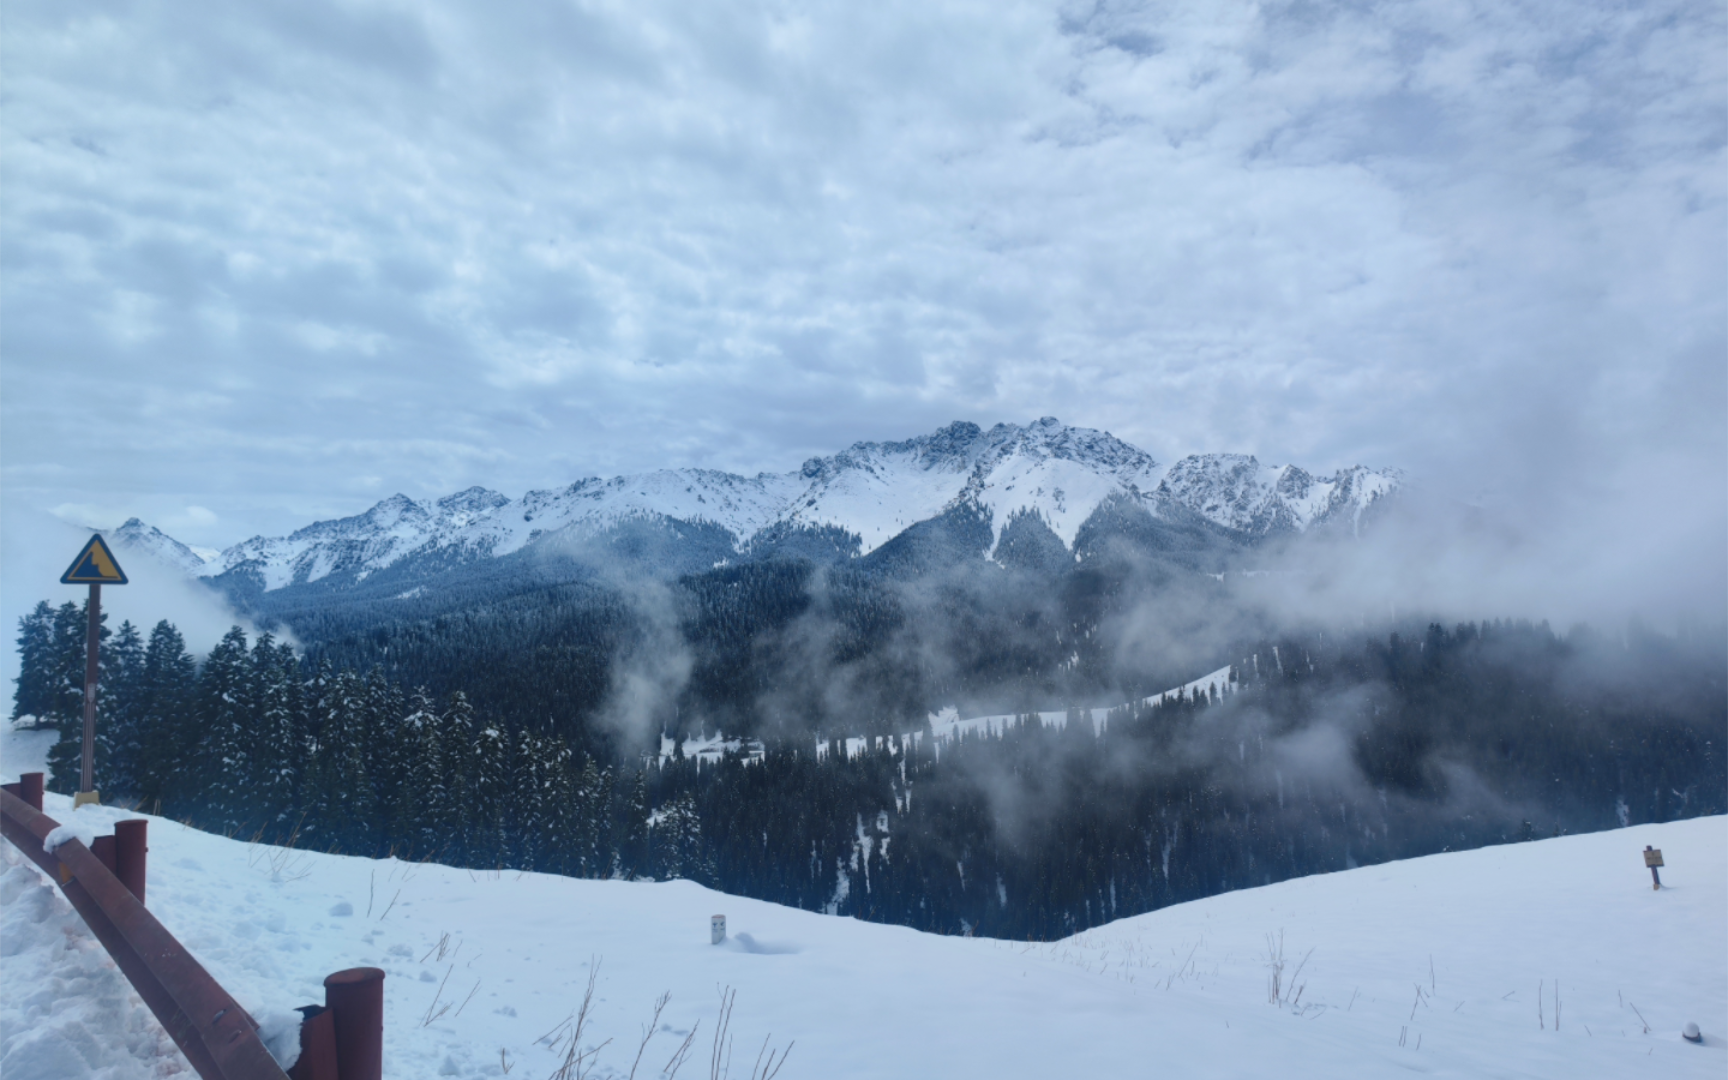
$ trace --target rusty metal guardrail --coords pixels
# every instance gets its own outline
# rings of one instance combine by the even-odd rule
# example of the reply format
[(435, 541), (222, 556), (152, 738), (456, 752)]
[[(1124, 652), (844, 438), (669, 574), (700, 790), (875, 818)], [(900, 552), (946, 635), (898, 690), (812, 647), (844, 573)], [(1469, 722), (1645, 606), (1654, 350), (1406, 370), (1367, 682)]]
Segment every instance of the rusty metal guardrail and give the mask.
[(75, 838), (48, 852), (44, 840), (59, 824), (42, 812), (42, 775), (32, 772), (15, 784), (0, 785), (0, 833), (54, 880), (203, 1080), (379, 1080), (382, 1069), (382, 971), (371, 967), (336, 972), (325, 980), (327, 1007), (304, 1006), (300, 1058), (288, 1074), (283, 1071), (259, 1039), (256, 1023), (144, 906), (145, 834), (143, 821), (118, 823), (115, 835), (96, 839), (93, 851)]

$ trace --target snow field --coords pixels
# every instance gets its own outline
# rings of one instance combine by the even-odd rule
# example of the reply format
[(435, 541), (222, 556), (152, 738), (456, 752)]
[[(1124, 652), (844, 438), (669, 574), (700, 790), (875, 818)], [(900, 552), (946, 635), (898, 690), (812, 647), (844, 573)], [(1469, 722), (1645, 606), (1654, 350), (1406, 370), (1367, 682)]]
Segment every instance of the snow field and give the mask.
[[(594, 1077), (626, 1077), (658, 995), (672, 994), (635, 1075), (655, 1078), (691, 1029), (697, 1030), (681, 1078), (707, 1077), (720, 989), (736, 989), (730, 1075), (747, 1077), (762, 1046), (793, 1047), (782, 1077), (1376, 1077), (1714, 1077), (1728, 1069), (1728, 818), (1708, 818), (1454, 853), (1284, 882), (1134, 916), (1053, 944), (954, 938), (810, 913), (714, 892), (689, 882), (631, 883), (372, 860), (251, 845), (152, 819), (150, 908), (253, 1015), (273, 1028), (293, 1006), (322, 1001), (322, 977), (347, 966), (372, 965), (385, 969), (387, 1077), (550, 1077), (564, 1060), (555, 1042), (599, 964), (586, 1044), (600, 1047)], [(0, 1076), (114, 1080), (192, 1075), (62, 896), (7, 844), (0, 845)], [(107, 832), (125, 811), (91, 807), (72, 814), (66, 797), (48, 796), (47, 811), (63, 822)], [(1649, 843), (1665, 851), (1664, 891), (1653, 892), (1639, 853)], [(726, 914), (731, 935), (721, 947), (708, 944), (712, 914)], [(7, 744), (7, 772), (28, 769), (28, 752), (15, 741)], [(1702, 1047), (1679, 1040), (1687, 1020), (1704, 1029)], [(1276, 1004), (1270, 986), (1281, 934), (1283, 965)]]

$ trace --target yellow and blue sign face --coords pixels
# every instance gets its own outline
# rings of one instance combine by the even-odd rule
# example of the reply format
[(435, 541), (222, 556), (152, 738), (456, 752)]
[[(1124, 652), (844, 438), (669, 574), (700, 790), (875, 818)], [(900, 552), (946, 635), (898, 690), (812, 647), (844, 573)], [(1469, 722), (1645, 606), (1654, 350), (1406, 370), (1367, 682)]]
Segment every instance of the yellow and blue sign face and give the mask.
[(93, 536), (73, 562), (60, 581), (66, 584), (100, 584), (125, 585), (128, 579), (102, 537), (98, 534)]

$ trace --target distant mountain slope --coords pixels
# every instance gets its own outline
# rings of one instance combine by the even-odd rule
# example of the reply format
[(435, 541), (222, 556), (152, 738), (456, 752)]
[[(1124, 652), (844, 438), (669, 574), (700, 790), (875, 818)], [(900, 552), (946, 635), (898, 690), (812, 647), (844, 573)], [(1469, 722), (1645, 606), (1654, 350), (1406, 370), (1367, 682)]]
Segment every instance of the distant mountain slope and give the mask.
[(149, 555), (188, 574), (197, 575), (205, 568), (206, 560), (189, 547), (134, 517), (127, 520), (109, 537), (122, 546)]
[(518, 553), (534, 553), (582, 564), (624, 559), (674, 573), (778, 553), (840, 561), (884, 551), (880, 566), (926, 565), (886, 546), (905, 535), (903, 548), (919, 552), (924, 523), (965, 520), (965, 546), (1000, 561), (1024, 560), (1030, 542), (1043, 563), (1084, 554), (1103, 532), (1124, 527), (1155, 550), (1191, 550), (1216, 542), (1249, 542), (1335, 524), (1355, 531), (1365, 512), (1402, 485), (1398, 472), (1355, 467), (1323, 478), (1295, 466), (1272, 467), (1238, 454), (1190, 456), (1169, 467), (1106, 432), (1067, 426), (1048, 416), (1030, 425), (955, 423), (924, 436), (897, 442), (860, 442), (832, 456), (811, 459), (795, 472), (748, 477), (705, 469), (675, 469), (607, 479), (588, 478), (556, 490), (530, 491), (517, 500), (477, 486), (427, 503), (394, 494), (358, 516), (314, 523), (283, 538), (253, 537), (207, 561), (171, 538), (134, 519), (116, 539), (235, 592), (259, 594), (296, 586), (352, 587), (388, 569), (401, 583)]

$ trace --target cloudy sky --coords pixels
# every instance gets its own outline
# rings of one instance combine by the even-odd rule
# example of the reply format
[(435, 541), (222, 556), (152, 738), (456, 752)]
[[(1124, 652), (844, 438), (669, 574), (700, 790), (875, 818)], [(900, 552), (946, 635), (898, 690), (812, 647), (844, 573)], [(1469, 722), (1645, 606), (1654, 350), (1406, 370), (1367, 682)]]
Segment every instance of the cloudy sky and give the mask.
[(106, 527), (136, 513), (189, 543), (218, 546), (361, 510), (393, 491), (425, 498), (479, 483), (510, 494), (661, 465), (781, 471), (860, 439), (907, 438), (953, 420), (1026, 422), (1044, 415), (1108, 430), (1163, 459), (1225, 449), (1308, 466), (1391, 465), (1469, 499), (1546, 501), (1614, 519), (1650, 514), (1685, 558), (1719, 558), (1728, 453), (1728, 33), (1719, 1), (1188, 4), (644, 2), (493, 5), (355, 0), (253, 0), (247, 3), (7, 0), (0, 52), (0, 495), (13, 525), (39, 513)]

